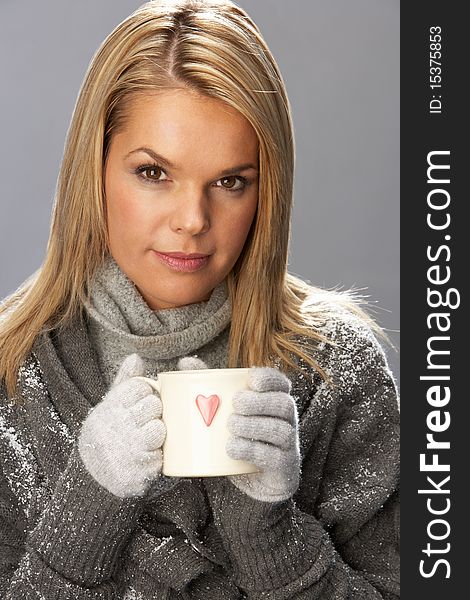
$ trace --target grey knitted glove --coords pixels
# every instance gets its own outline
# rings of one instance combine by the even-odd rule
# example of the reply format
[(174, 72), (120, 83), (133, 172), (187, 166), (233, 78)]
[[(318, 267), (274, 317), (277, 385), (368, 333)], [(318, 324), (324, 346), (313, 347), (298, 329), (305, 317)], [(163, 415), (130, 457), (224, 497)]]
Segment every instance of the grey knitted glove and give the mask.
[[(266, 367), (251, 367), (248, 384), (249, 389), (238, 392), (233, 398), (234, 413), (228, 419), (228, 427), (232, 436), (227, 443), (226, 450), (230, 458), (245, 460), (259, 467), (262, 472), (228, 476), (228, 479), (240, 490), (255, 499), (271, 503), (289, 499), (296, 491), (300, 481), (301, 459), (299, 441), (297, 408), (294, 400), (290, 394), (291, 383), (287, 377), (276, 368)], [(192, 369), (208, 368), (204, 362), (197, 358), (187, 357), (179, 361), (179, 368)]]
[(83, 423), (78, 442), (79, 453), (88, 471), (98, 483), (116, 496), (121, 497), (144, 496), (152, 486), (152, 493), (160, 493), (173, 486), (179, 478), (168, 478), (160, 475), (162, 466), (162, 447), (166, 434), (166, 427), (160, 418), (162, 414), (162, 404), (160, 399), (148, 384), (132, 377), (144, 375), (144, 363), (137, 354), (132, 354), (124, 360), (110, 389), (102, 401), (91, 410)]
[(287, 377), (276, 368), (266, 367), (252, 367), (249, 376), (249, 389), (238, 392), (233, 398), (234, 413), (229, 417), (228, 427), (233, 436), (228, 440), (226, 451), (231, 458), (245, 460), (254, 464), (260, 468), (262, 472), (230, 476), (228, 478), (236, 487), (255, 499), (268, 502), (276, 502), (288, 499), (295, 493), (299, 485), (301, 462), (298, 432), (298, 416), (295, 402), (290, 394), (291, 383)]

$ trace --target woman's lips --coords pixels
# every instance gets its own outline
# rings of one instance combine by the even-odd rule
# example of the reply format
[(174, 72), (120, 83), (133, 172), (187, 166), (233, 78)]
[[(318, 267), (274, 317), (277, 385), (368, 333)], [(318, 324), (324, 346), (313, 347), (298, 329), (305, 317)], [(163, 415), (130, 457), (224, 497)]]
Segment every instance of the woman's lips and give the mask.
[(185, 255), (183, 253), (175, 253), (167, 254), (156, 251), (153, 251), (159, 260), (174, 270), (182, 272), (192, 272), (200, 269), (206, 265), (211, 255), (204, 255), (198, 254), (186, 255), (189, 258), (181, 258)]

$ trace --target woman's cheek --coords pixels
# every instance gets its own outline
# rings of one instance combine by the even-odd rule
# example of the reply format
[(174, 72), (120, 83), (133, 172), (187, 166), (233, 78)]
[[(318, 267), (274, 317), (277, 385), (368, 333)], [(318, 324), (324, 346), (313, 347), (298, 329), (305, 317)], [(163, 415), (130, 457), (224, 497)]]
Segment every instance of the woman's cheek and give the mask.
[(145, 223), (145, 205), (139, 202), (138, 194), (124, 188), (113, 194), (110, 200), (110, 211), (112, 220), (115, 222), (116, 227), (124, 233)]

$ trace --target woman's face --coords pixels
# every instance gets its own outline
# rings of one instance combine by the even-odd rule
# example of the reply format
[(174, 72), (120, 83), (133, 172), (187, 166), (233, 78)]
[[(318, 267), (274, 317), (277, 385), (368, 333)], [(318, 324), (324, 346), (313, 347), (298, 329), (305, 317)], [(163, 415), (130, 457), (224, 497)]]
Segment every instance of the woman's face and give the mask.
[[(180, 89), (134, 97), (130, 104), (125, 128), (112, 138), (104, 175), (110, 252), (122, 270), (135, 284), (152, 310), (175, 307), (208, 300), (212, 291), (230, 272), (242, 250), (257, 208), (258, 192), (258, 141), (254, 129), (240, 113), (223, 102)], [(202, 259), (167, 258), (164, 253), (202, 254), (207, 256)]]

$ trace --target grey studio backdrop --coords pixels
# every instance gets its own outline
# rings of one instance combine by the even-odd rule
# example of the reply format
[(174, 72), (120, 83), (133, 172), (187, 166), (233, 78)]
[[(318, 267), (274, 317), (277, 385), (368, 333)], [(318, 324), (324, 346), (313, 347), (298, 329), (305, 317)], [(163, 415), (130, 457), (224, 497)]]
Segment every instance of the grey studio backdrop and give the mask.
[[(360, 288), (369, 298), (375, 316), (399, 349), (399, 0), (239, 0), (261, 29), (283, 73), (292, 107), (296, 141), (296, 181), (289, 270), (314, 284), (325, 287)], [(67, 129), (82, 79), (95, 50), (115, 26), (142, 3), (134, 0), (21, 0), (0, 0), (1, 129), (0, 162), (0, 299), (9, 294), (42, 263), (47, 243), (55, 187)], [(390, 364), (399, 379), (399, 353), (386, 348)]]

